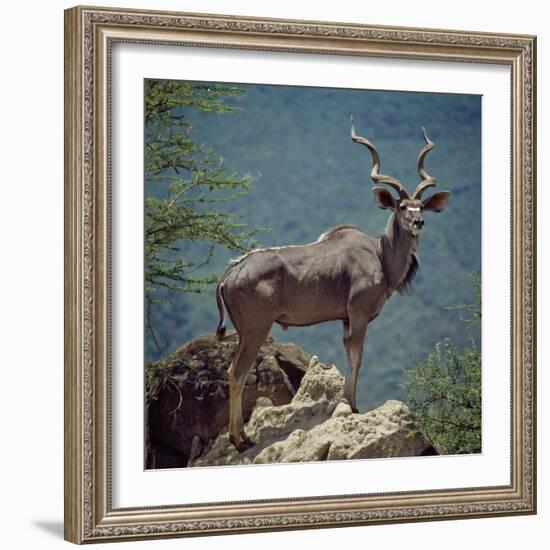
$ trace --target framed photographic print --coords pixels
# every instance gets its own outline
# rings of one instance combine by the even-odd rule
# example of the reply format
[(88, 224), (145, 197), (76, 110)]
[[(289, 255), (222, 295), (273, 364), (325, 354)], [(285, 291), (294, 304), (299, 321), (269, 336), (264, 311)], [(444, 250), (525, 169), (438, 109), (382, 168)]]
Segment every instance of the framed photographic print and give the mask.
[(102, 8), (76, 7), (65, 11), (65, 538), (77, 543), (535, 513), (535, 49), (536, 37)]

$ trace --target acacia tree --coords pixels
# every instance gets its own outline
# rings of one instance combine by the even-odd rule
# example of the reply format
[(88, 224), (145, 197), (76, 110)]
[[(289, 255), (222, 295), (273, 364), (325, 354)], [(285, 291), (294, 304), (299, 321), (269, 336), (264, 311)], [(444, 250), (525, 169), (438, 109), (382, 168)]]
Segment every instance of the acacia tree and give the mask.
[[(241, 253), (255, 246), (252, 237), (258, 229), (248, 229), (236, 216), (221, 209), (221, 203), (234, 200), (248, 191), (253, 183), (253, 178), (248, 175), (241, 176), (226, 170), (224, 160), (209, 148), (192, 138), (194, 127), (191, 120), (193, 112), (220, 114), (235, 111), (234, 98), (245, 91), (235, 87), (217, 84), (211, 85), (181, 81), (147, 80), (145, 87), (145, 289), (147, 330), (154, 340), (158, 351), (162, 352), (162, 346), (152, 320), (151, 309), (153, 303), (170, 300), (170, 292), (199, 292), (218, 279), (215, 273), (204, 274), (202, 268), (208, 264), (216, 244)], [(198, 244), (190, 252), (189, 243)]]
[[(407, 403), (414, 415), (419, 428), (435, 442), (446, 454), (460, 454), (479, 453), (481, 449), (481, 352), (472, 334), (469, 347), (461, 350), (449, 339), (435, 345), (435, 349), (428, 357), (426, 362), (417, 361), (412, 369), (406, 372), (406, 380), (403, 386), (407, 397)], [(473, 303), (449, 307), (466, 312), (466, 316), (461, 319), (472, 328), (477, 327), (481, 321), (481, 285), (478, 275), (474, 280), (475, 298)]]

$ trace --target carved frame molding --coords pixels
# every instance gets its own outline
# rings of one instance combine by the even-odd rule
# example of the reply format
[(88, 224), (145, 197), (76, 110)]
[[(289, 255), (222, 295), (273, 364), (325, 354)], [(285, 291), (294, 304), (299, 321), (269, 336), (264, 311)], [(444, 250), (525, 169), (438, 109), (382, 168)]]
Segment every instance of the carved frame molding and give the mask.
[[(100, 8), (78, 7), (65, 11), (65, 453), (65, 539), (80, 543), (190, 535), (251, 532), (504, 515), (536, 513), (535, 391), (536, 307), (536, 190), (535, 157), (536, 37), (528, 36), (312, 22)], [(114, 510), (111, 503), (110, 436), (110, 204), (110, 48), (116, 41), (327, 54), (504, 64), (510, 66), (512, 93), (512, 329), (512, 481), (511, 486), (385, 494), (344, 496)]]

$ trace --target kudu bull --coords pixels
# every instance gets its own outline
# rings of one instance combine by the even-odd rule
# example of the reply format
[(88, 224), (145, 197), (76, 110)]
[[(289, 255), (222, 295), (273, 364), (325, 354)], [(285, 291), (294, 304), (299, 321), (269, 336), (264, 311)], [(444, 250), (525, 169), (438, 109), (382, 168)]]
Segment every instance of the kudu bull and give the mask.
[(216, 293), (220, 319), (216, 335), (221, 340), (225, 334), (224, 306), (239, 336), (238, 347), (228, 371), (230, 398), (229, 431), (230, 441), (241, 451), (253, 444), (245, 435), (242, 415), (241, 398), (246, 377), (274, 322), (286, 329), (290, 326), (308, 326), (327, 321), (339, 320), (343, 321), (343, 340), (347, 367), (346, 371), (344, 395), (356, 413), (356, 388), (367, 327), (379, 314), (385, 303), (393, 293), (406, 291), (418, 270), (416, 253), (419, 235), (424, 225), (422, 214), (426, 211), (440, 212), (447, 205), (450, 193), (438, 192), (426, 199), (421, 197), (428, 188), (436, 186), (436, 179), (428, 174), (424, 167), (424, 158), (434, 145), (422, 127), (425, 144), (418, 157), (417, 166), (421, 180), (411, 196), (398, 180), (380, 173), (380, 157), (374, 145), (366, 138), (356, 135), (352, 118), (351, 123), (351, 139), (369, 150), (372, 157), (371, 178), (375, 184), (390, 186), (397, 194), (396, 198), (387, 188), (375, 187), (373, 193), (378, 207), (392, 211), (383, 234), (377, 237), (370, 236), (351, 225), (339, 225), (322, 234), (316, 242), (306, 245), (259, 249), (249, 252), (234, 262), (221, 277)]

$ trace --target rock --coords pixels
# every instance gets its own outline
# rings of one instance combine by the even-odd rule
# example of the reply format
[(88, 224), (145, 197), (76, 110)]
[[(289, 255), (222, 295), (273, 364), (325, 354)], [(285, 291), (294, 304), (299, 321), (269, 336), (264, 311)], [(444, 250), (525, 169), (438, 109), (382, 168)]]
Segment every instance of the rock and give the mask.
[(290, 403), (278, 406), (266, 398), (259, 399), (247, 425), (247, 433), (252, 436), (257, 445), (240, 454), (230, 442), (226, 432), (220, 434), (208, 449), (191, 465), (196, 466), (203, 465), (244, 464), (254, 462), (261, 449), (273, 443), (286, 437), (299, 427), (303, 429), (309, 429), (326, 419), (330, 418), (331, 414), (343, 395), (343, 378), (335, 367), (328, 367), (312, 361), (303, 379), (298, 391)]
[[(237, 336), (233, 333), (220, 342), (212, 335), (203, 335), (184, 345), (168, 357), (161, 368), (160, 389), (156, 398), (150, 402), (148, 409), (148, 441), (147, 468), (180, 468), (195, 460), (207, 446), (228, 425), (228, 388), (226, 372), (232, 360), (237, 343)], [(274, 343), (270, 337), (262, 347), (247, 379), (243, 394), (243, 415), (248, 419), (255, 404), (264, 397), (271, 406), (287, 405), (297, 392), (311, 357), (293, 343)]]
[(246, 427), (247, 435), (255, 442), (254, 446), (239, 454), (229, 441), (227, 433), (220, 434), (190, 466), (210, 466), (214, 465), (276, 463), (414, 456), (437, 453), (432, 443), (416, 427), (409, 409), (399, 401), (391, 400), (374, 410), (363, 414), (353, 414), (349, 403), (343, 399), (344, 379), (335, 367), (324, 365), (313, 358), (298, 391), (290, 403), (278, 406), (263, 397), (259, 399)]

